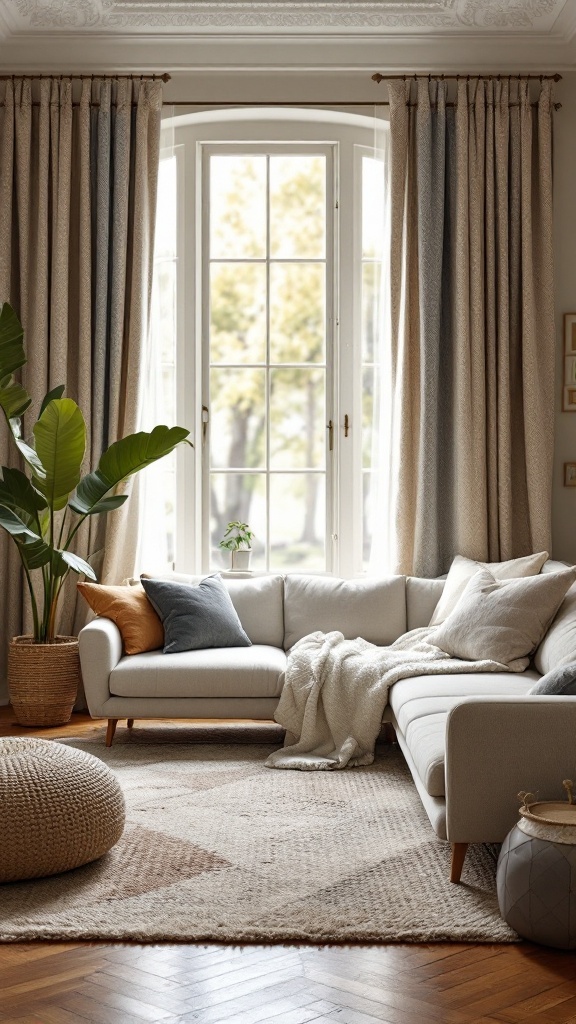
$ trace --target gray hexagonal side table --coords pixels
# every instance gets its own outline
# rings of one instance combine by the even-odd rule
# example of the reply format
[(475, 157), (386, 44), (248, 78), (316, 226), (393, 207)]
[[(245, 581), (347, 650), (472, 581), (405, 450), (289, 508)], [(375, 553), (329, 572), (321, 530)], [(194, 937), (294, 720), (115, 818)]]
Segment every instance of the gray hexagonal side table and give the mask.
[[(527, 804), (526, 799), (530, 794), (520, 794), (524, 799), (520, 820), (507, 836), (502, 846), (497, 867), (497, 888), (500, 911), (507, 923), (526, 939), (557, 948), (576, 949), (576, 804), (552, 801)], [(567, 786), (571, 800), (571, 785)]]

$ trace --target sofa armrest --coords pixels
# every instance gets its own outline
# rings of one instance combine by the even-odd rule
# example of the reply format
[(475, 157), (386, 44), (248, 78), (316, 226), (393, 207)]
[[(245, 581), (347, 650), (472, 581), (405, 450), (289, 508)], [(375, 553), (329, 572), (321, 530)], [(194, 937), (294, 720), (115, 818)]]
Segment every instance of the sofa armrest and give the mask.
[(446, 730), (446, 813), (447, 837), (451, 843), (501, 842), (519, 818), (518, 791), (529, 791), (544, 799), (566, 799), (561, 782), (567, 778), (576, 778), (576, 696), (487, 696), (465, 698), (449, 712)]
[(115, 623), (105, 617), (98, 617), (86, 625), (79, 633), (79, 651), (84, 688), (89, 711), (93, 718), (108, 717), (102, 707), (110, 697), (109, 684), (109, 675), (122, 658), (123, 648), (121, 633)]

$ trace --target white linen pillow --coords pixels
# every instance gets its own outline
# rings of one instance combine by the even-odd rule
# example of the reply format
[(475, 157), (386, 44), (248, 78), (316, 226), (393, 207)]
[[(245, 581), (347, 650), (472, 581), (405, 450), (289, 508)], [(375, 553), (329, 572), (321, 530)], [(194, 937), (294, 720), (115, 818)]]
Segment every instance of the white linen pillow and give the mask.
[(455, 556), (450, 568), (442, 595), (435, 609), (431, 619), (429, 625), (434, 626), (441, 624), (453, 610), (463, 593), (468, 582), (480, 568), (488, 569), (497, 580), (505, 580), (515, 578), (524, 578), (537, 575), (548, 558), (548, 552), (544, 551), (515, 559), (500, 562), (490, 563), (479, 562), (459, 555)]
[(509, 667), (510, 671), (522, 671), (527, 667), (530, 655), (540, 642), (569, 588), (576, 581), (576, 567), (561, 572), (499, 582), (488, 569), (480, 569), (468, 583), (455, 609), (429, 638), (429, 642), (451, 656), (468, 660), (489, 659)]

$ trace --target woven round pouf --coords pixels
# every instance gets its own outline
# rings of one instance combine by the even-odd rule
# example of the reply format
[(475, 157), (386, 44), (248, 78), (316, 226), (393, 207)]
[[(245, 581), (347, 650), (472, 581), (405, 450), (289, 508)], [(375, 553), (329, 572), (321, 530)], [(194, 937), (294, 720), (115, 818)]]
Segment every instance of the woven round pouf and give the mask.
[[(576, 804), (553, 801), (527, 802), (528, 794), (519, 794), (525, 801), (520, 810), (521, 818), (504, 840), (498, 861), (497, 874), (498, 901), (503, 919), (525, 939), (561, 949), (576, 949)], [(572, 801), (572, 782), (566, 782)]]
[(66, 871), (94, 861), (108, 851), (121, 838), (125, 820), (125, 808), (123, 795), (115, 775), (104, 763), (94, 756), (54, 741), (31, 738), (0, 739), (0, 883), (43, 877)]

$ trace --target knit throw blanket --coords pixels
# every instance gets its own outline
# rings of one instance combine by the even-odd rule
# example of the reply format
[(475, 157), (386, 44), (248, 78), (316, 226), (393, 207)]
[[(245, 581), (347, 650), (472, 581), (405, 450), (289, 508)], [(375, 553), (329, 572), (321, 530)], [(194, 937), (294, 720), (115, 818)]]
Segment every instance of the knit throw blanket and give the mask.
[(450, 657), (430, 642), (435, 629), (426, 627), (405, 634), (388, 647), (378, 647), (360, 638), (347, 641), (340, 632), (313, 633), (296, 643), (289, 652), (284, 686), (274, 719), (287, 730), (284, 747), (270, 755), (265, 763), (267, 767), (306, 770), (331, 770), (371, 764), (374, 758), (374, 745), (379, 734), (391, 684), (408, 677), (454, 673), (480, 673), (509, 670), (507, 666), (489, 660), (465, 661)]

